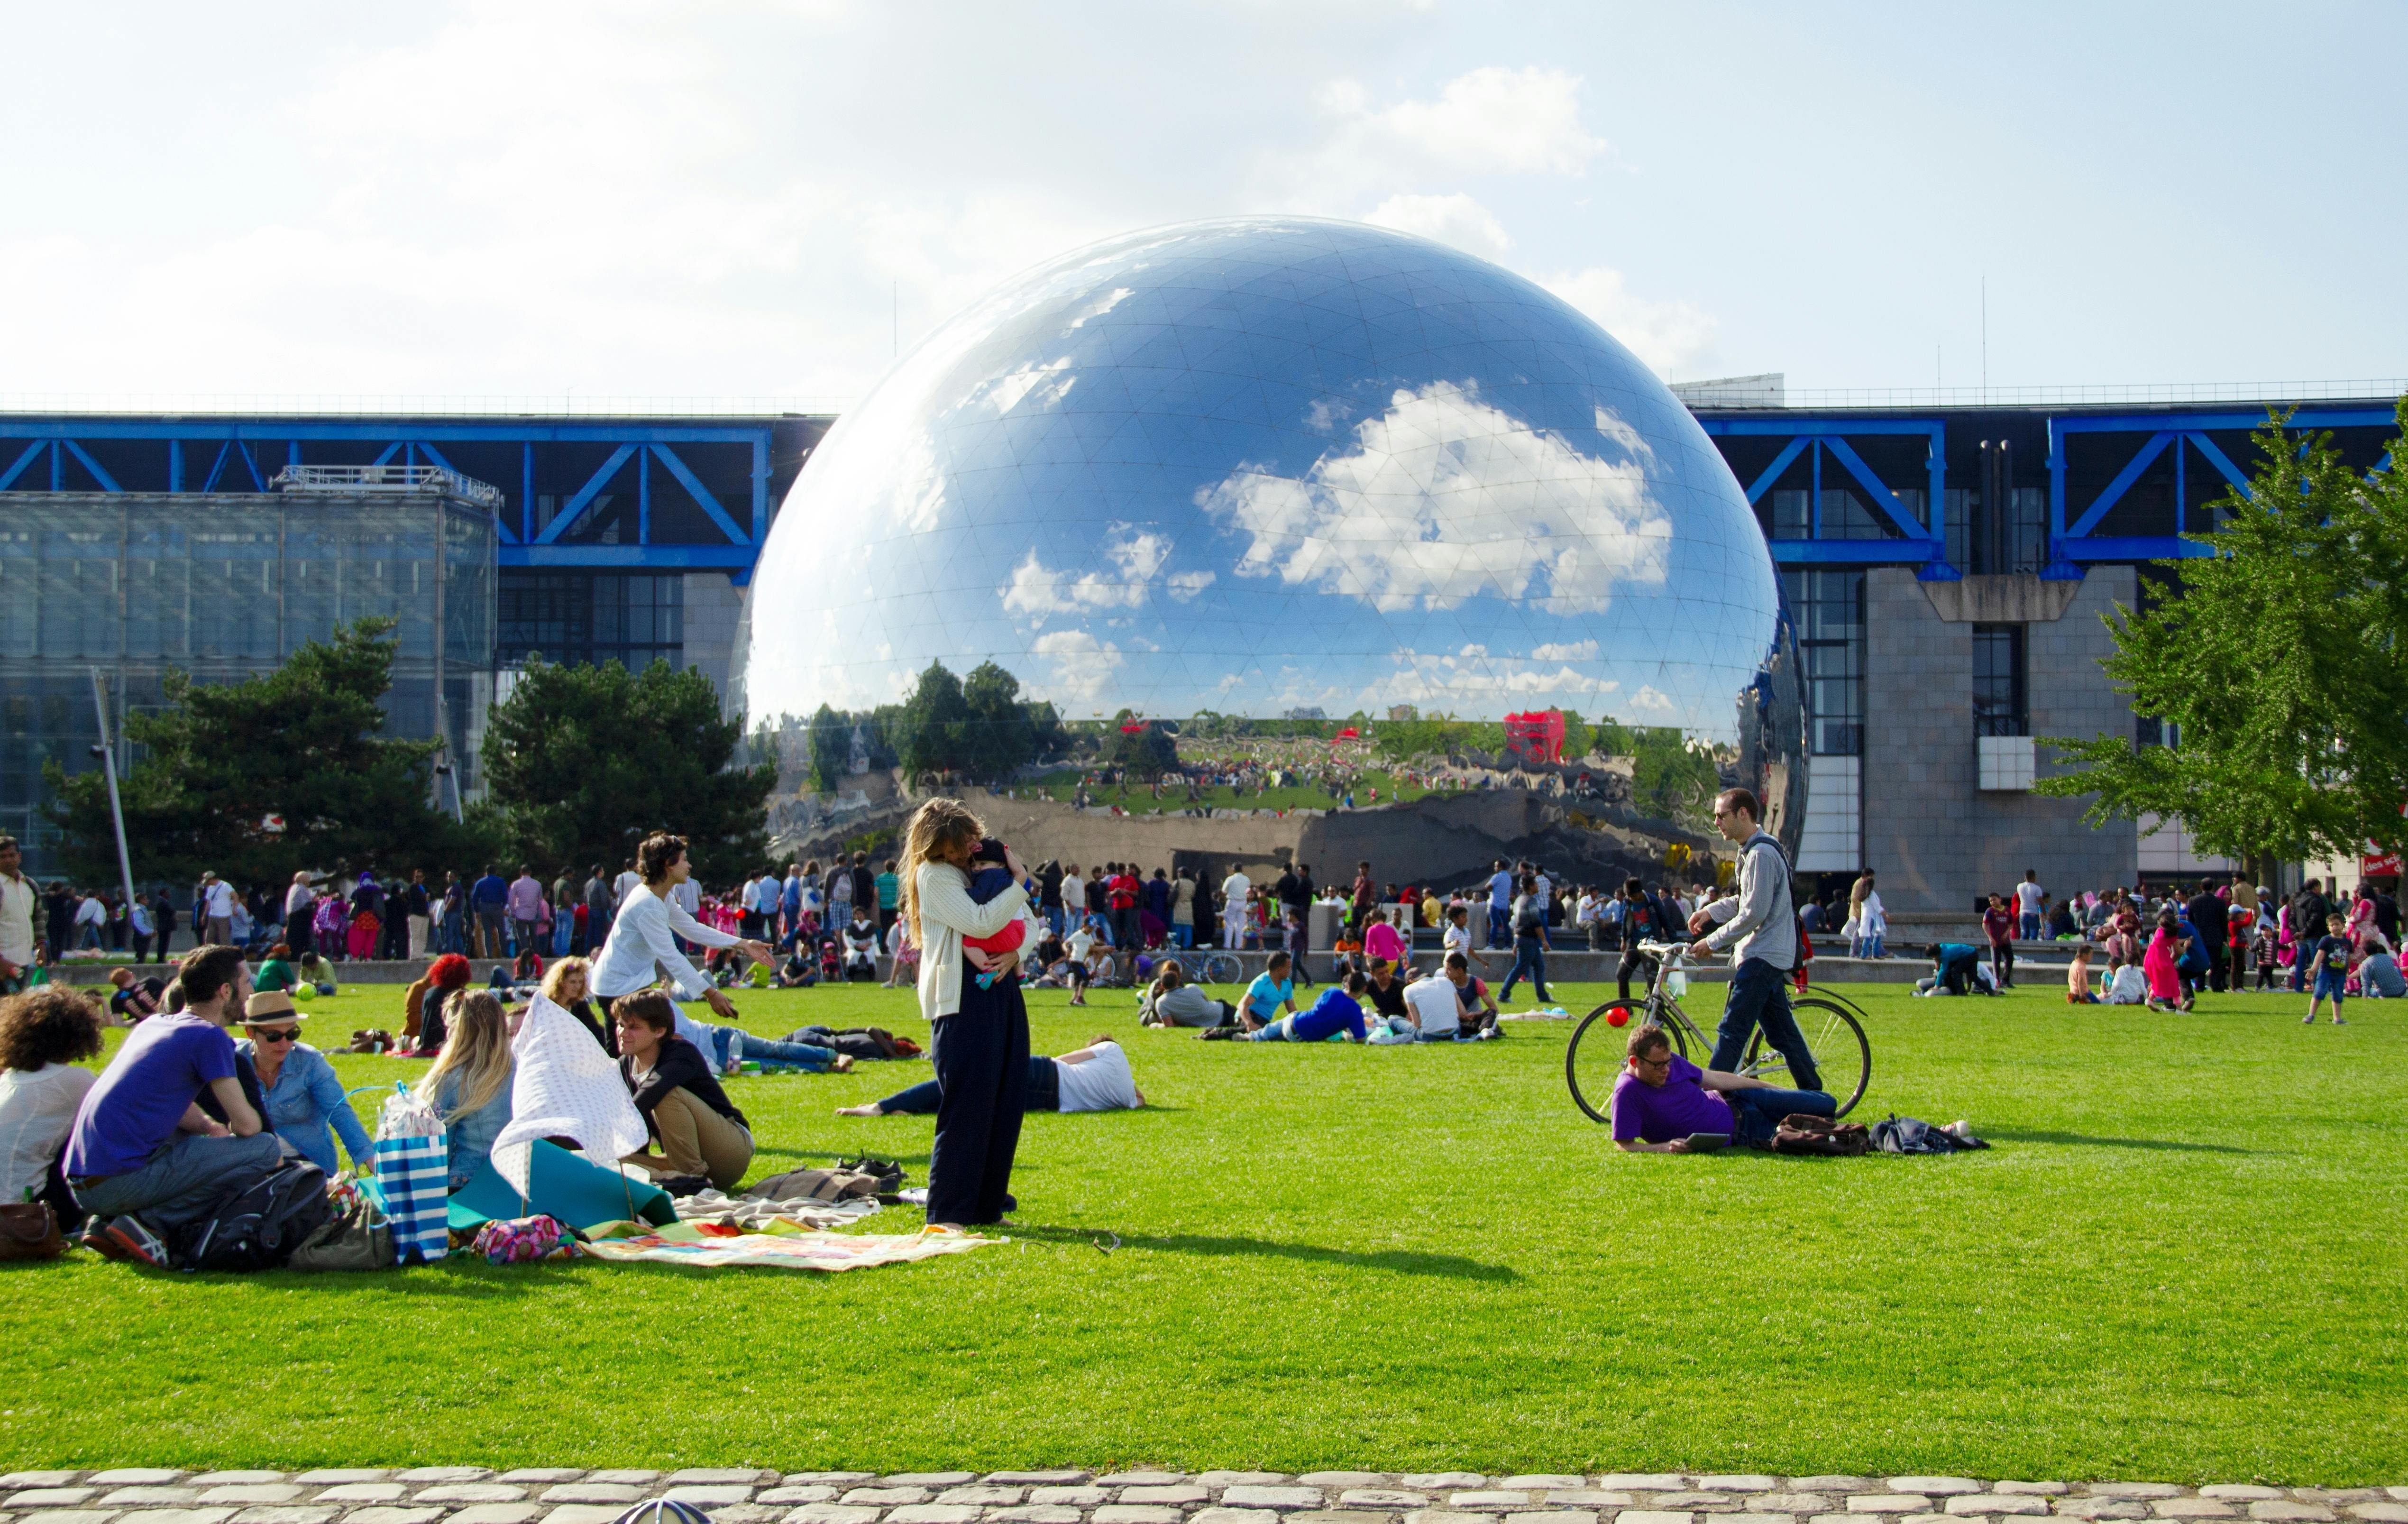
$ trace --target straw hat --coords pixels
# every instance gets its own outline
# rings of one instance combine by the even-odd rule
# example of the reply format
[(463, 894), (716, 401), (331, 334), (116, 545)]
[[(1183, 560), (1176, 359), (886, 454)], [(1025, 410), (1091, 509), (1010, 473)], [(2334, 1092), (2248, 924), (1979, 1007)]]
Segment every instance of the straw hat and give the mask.
[(306, 1019), (306, 1014), (299, 1011), (291, 997), (283, 991), (257, 991), (250, 997), (245, 1008), (244, 1020), (246, 1024), (272, 1024), (286, 1021), (299, 1022)]

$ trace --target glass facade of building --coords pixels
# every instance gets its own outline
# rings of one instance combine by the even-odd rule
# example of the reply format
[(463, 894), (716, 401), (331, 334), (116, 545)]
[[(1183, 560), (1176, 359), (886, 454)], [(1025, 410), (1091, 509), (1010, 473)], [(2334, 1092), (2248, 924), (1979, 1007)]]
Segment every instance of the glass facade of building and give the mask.
[(617, 663), (638, 671), (658, 658), (680, 664), (683, 652), (684, 578), (681, 574), (609, 573), (504, 570), (500, 575), (496, 637), (498, 660), (506, 666), (520, 664), (534, 654), (555, 665)]
[(393, 735), (434, 736), (437, 601), (443, 611), (440, 654), (452, 753), (467, 789), (477, 787), (475, 747), (493, 684), (497, 539), (492, 512), (433, 493), (121, 494), (13, 494), (0, 521), (0, 831), (21, 838), (36, 871), (45, 868), (52, 829), (41, 813), (43, 763), (53, 758), (71, 773), (98, 765), (90, 753), (98, 737), (91, 672), (101, 669), (121, 739), (123, 714), (159, 704), (165, 672), (179, 669), (205, 681), (229, 681), (273, 669), (298, 645), (366, 615), (397, 620), (395, 678), (387, 704)]

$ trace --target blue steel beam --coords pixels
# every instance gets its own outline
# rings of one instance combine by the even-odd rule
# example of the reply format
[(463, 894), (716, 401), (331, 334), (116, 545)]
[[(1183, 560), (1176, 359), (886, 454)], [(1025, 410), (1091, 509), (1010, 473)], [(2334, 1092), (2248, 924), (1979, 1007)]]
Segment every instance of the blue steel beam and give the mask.
[(111, 476), (77, 440), (67, 439), (63, 441), (66, 449), (91, 474), (103, 491), (115, 492), (122, 490)]
[(1847, 470), (1874, 500), (1875, 504), (1906, 539), (1918, 539), (1929, 534), (1928, 526), (1913, 520), (1905, 513), (1903, 504), (1842, 438), (1832, 436), (1823, 439), (1823, 445)]
[(2212, 547), (2173, 536), (2112, 537), (2090, 536), (2058, 540), (2058, 552), (2073, 562), (2114, 562), (2179, 559), (2210, 558), (2215, 554)]
[(27, 448), (5, 472), (0, 472), (0, 490), (5, 490), (50, 447), (46, 441), (36, 440)]
[(1801, 435), (1791, 439), (1772, 462), (1745, 490), (1746, 497), (1753, 506), (1787, 468), (1813, 442), (1813, 436)]
[(1768, 539), (1768, 545), (1777, 565), (1853, 565), (1928, 564), (1944, 559), (1944, 543), (1934, 539)]
[(631, 568), (750, 571), (757, 552), (749, 545), (648, 545), (538, 544), (504, 544), (499, 547), (497, 564), (504, 568), (563, 569), (609, 569)]
[(726, 536), (731, 543), (745, 544), (749, 538), (739, 529), (713, 494), (670, 448), (661, 445), (650, 446), (651, 453), (663, 464)]
[(2143, 472), (2177, 436), (2173, 431), (2161, 430), (2154, 435), (2084, 512), (2068, 532), (2070, 539), (2086, 538), (2106, 513), (2137, 482)]
[(537, 537), (537, 543), (549, 544), (557, 542), (601, 490), (636, 453), (637, 445), (622, 443), (576, 494), (571, 496), (552, 521)]
[(621, 425), (606, 424), (437, 424), (422, 417), (380, 422), (295, 422), (217, 420), (44, 419), (21, 415), (0, 415), (0, 439), (83, 439), (309, 441), (394, 441), (403, 438), (480, 442), (745, 443), (769, 440), (767, 427), (734, 425)]

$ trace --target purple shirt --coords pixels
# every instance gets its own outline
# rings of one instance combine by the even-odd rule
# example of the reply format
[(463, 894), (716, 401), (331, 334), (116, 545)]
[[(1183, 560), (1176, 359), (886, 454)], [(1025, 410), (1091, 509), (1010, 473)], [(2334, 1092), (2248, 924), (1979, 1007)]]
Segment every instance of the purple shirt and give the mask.
[(111, 1064), (87, 1093), (78, 1112), (62, 1168), (70, 1179), (120, 1174), (140, 1168), (158, 1148), (173, 1140), (184, 1114), (208, 1084), (236, 1075), (236, 1049), (227, 1032), (208, 1020), (182, 1013), (149, 1017), (131, 1032)]
[(1638, 1141), (1664, 1143), (1699, 1133), (1734, 1134), (1731, 1108), (1721, 1097), (1703, 1088), (1699, 1082), (1703, 1070), (1674, 1052), (1666, 1084), (1661, 1087), (1650, 1086), (1627, 1068), (1617, 1081), (1611, 1102), (1613, 1139), (1618, 1142)]
[(512, 919), (535, 920), (539, 918), (542, 902), (542, 887), (532, 876), (523, 876), (509, 884), (507, 894), (507, 905)]
[(1367, 1035), (1362, 1007), (1352, 998), (1335, 985), (1326, 988), (1312, 1006), (1290, 1019), (1289, 1030), (1296, 1041), (1319, 1042), (1343, 1031), (1361, 1042)]

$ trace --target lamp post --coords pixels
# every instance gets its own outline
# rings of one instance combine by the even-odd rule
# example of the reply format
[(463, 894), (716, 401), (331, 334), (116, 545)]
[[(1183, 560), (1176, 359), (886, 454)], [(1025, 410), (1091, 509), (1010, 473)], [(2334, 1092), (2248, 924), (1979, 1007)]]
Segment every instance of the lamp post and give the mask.
[(132, 914), (135, 899), (126, 833), (122, 818), (113, 745), (102, 674), (98, 665), (93, 665), (91, 671), (100, 740), (96, 750), (103, 760), (123, 891), (129, 918)]

